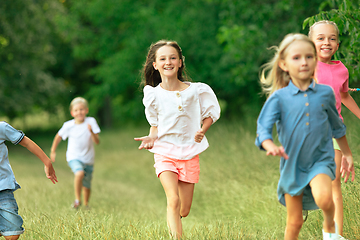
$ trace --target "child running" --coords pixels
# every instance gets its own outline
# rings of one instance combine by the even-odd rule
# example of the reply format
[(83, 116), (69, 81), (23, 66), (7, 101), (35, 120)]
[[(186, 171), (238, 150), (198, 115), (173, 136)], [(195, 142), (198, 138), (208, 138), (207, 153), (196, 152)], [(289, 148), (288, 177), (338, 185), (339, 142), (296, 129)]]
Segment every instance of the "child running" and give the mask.
[[(288, 34), (280, 44), (274, 57), (263, 69), (261, 80), (265, 91), (270, 95), (263, 107), (257, 121), (257, 137), (255, 143), (259, 148), (267, 151), (267, 155), (281, 156), (280, 165), (280, 177), (277, 190), (279, 200), (287, 209), (287, 220), (285, 232), (285, 239), (297, 239), (303, 223), (302, 209), (310, 210), (320, 208), (324, 215), (323, 228), (323, 239), (338, 239), (338, 232), (334, 217), (334, 203), (332, 197), (332, 181), (335, 177), (334, 151), (331, 137), (335, 137), (344, 155), (344, 165), (341, 170), (346, 182), (353, 171), (353, 159), (345, 136), (346, 128), (339, 116), (335, 106), (335, 99), (333, 91), (329, 86), (318, 84), (312, 79), (316, 65), (316, 52), (314, 44), (308, 37), (302, 34)], [(275, 122), (281, 146), (274, 145), (272, 135), (272, 130)], [(265, 72), (270, 69), (269, 73), (265, 78)]]
[(181, 218), (188, 215), (191, 207), (195, 183), (199, 182), (199, 154), (209, 147), (205, 134), (212, 124), (220, 118), (220, 107), (213, 91), (209, 86), (203, 83), (191, 83), (186, 81), (184, 59), (180, 46), (174, 41), (161, 40), (151, 45), (144, 66), (144, 79), (145, 83), (143, 103), (145, 107), (146, 118), (151, 126), (149, 135), (134, 140), (142, 142), (138, 149), (147, 149), (154, 153), (155, 169), (166, 194), (167, 202), (167, 222), (171, 236), (180, 239), (182, 235), (182, 227)]
[(68, 139), (68, 144), (66, 154), (66, 158), (69, 166), (75, 175), (74, 180), (74, 184), (75, 200), (72, 206), (74, 209), (78, 209), (81, 205), (81, 190), (83, 190), (83, 195), (84, 205), (86, 209), (90, 209), (88, 205), (91, 191), (91, 184), (93, 169), (95, 154), (94, 146), (93, 143), (98, 144), (100, 142), (98, 134), (100, 133), (100, 129), (95, 119), (96, 118), (86, 116), (89, 110), (87, 101), (82, 97), (78, 97), (73, 99), (70, 105), (70, 110), (71, 116), (75, 118), (66, 122), (65, 122), (54, 138), (51, 148), (51, 160), (55, 162), (57, 145), (62, 141)]
[(24, 135), (22, 131), (17, 130), (7, 123), (3, 121), (0, 124), (0, 176), (1, 174), (0, 184), (0, 236), (4, 236), (5, 239), (10, 240), (16, 240), (24, 232), (24, 228), (22, 227), (23, 221), (22, 217), (18, 213), (18, 206), (13, 193), (16, 190), (20, 188), (20, 186), (15, 179), (15, 177), (9, 162), (8, 155), (8, 149), (4, 141), (9, 141), (16, 145), (19, 144), (26, 148), (43, 162), (45, 166), (45, 173), (48, 179), (50, 179), (54, 184), (58, 181), (53, 167), (51, 161), (39, 146), (30, 139)]
[[(310, 28), (309, 36), (315, 44), (318, 57), (317, 67), (315, 73), (315, 77), (318, 83), (325, 84), (331, 86), (335, 93), (336, 103), (336, 107), (340, 117), (342, 120), (341, 111), (341, 102), (353, 113), (360, 119), (360, 109), (354, 100), (348, 92), (349, 90), (349, 74), (347, 69), (341, 61), (332, 61), (332, 57), (338, 49), (339, 45), (339, 31), (337, 25), (331, 21), (323, 20), (313, 24)], [(340, 165), (341, 165), (342, 153), (335, 140), (332, 141), (334, 142), (336, 169), (336, 177), (332, 184), (333, 197), (335, 205), (335, 220), (339, 228), (340, 239), (346, 239), (341, 236), (343, 233), (343, 202), (341, 188)]]

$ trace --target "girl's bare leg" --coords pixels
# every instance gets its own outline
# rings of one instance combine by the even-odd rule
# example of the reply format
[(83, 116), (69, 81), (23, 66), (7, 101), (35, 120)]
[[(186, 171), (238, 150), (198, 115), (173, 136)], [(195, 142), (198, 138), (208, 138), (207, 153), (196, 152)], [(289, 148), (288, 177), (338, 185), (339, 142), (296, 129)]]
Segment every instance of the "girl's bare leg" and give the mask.
[(332, 180), (328, 175), (324, 174), (319, 174), (312, 179), (310, 183), (311, 190), (316, 203), (318, 207), (322, 210), (324, 217), (323, 228), (325, 232), (330, 233), (335, 233), (335, 226), (334, 221), (335, 207), (334, 202), (332, 196)]
[(285, 194), (285, 199), (287, 211), (287, 220), (285, 232), (285, 240), (297, 240), (303, 223), (302, 210), (302, 200), (303, 196), (302, 195), (298, 196), (292, 196), (288, 194)]
[(181, 239), (182, 235), (182, 225), (179, 212), (180, 212), (180, 204), (181, 206), (179, 194), (178, 176), (176, 173), (169, 171), (164, 171), (159, 176), (160, 180), (165, 192), (167, 200), (167, 221), (171, 236), (177, 239)]
[(336, 174), (336, 179), (332, 181), (332, 191), (333, 199), (335, 206), (335, 215), (334, 219), (338, 226), (338, 230), (340, 235), (344, 234), (343, 233), (343, 201), (341, 187), (341, 176), (340, 171), (342, 155), (341, 151), (335, 149)]
[(181, 203), (180, 214), (183, 218), (184, 217), (188, 216), (192, 204), (194, 189), (195, 184), (193, 183), (189, 183), (181, 181), (178, 182), (180, 201)]

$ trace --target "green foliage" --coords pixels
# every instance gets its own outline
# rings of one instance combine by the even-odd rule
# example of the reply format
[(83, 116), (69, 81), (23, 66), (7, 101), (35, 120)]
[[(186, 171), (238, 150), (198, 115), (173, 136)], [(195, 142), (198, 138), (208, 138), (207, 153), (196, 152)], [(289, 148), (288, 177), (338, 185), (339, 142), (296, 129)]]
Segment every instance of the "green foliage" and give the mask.
[[(219, 26), (217, 5), (200, 0), (192, 1), (175, 1), (165, 5), (163, 1), (131, 1), (95, 0), (89, 1), (78, 0), (64, 2), (65, 12), (59, 12), (56, 16), (57, 26), (64, 40), (71, 45), (73, 57), (78, 61), (87, 61), (91, 60), (93, 64), (84, 69), (85, 73), (92, 78), (93, 83), (90, 88), (79, 90), (90, 100), (90, 110), (100, 113), (100, 118), (112, 118), (118, 121), (127, 118), (134, 121), (144, 119), (143, 107), (141, 102), (142, 92), (139, 86), (141, 79), (141, 69), (150, 44), (161, 39), (170, 39), (178, 41), (185, 52), (188, 69), (194, 80), (209, 83), (218, 82), (218, 76), (216, 62), (221, 54), (221, 48), (216, 41), (217, 30)], [(110, 110), (104, 112), (104, 106)]]
[[(304, 20), (303, 25), (304, 30), (308, 25), (309, 27), (318, 20), (330, 20), (335, 22), (339, 29), (341, 43), (339, 49), (335, 55), (335, 58), (342, 61), (348, 69), (350, 74), (349, 81), (355, 85), (360, 81), (360, 11), (360, 0), (327, 0), (322, 3), (320, 7), (320, 13), (317, 14)], [(327, 7), (331, 7), (331, 10), (325, 11), (323, 10)]]
[(186, 66), (194, 81), (208, 83), (215, 91), (219, 99), (227, 106), (223, 113), (224, 117), (238, 116), (242, 113), (257, 113), (263, 101), (259, 96), (258, 74), (259, 68), (271, 56), (266, 48), (279, 42), (283, 36), (289, 32), (300, 31), (302, 19), (315, 12), (321, 1), (291, 1), (285, 0), (272, 2), (254, 1), (217, 0), (171, 1), (166, 4), (159, 0), (149, 1), (78, 0), (64, 2), (65, 12), (59, 12), (56, 16), (57, 26), (65, 41), (71, 45), (73, 55), (76, 61), (87, 61), (91, 60), (93, 64), (83, 69), (94, 84), (82, 91), (90, 101), (90, 110), (100, 113), (100, 118), (111, 118), (117, 121), (127, 117), (132, 120), (143, 119), (142, 93), (139, 84), (141, 80), (141, 70), (148, 48), (152, 42), (162, 39), (170, 39), (178, 41), (186, 57)]
[(222, 90), (227, 93), (225, 98), (228, 104), (228, 108), (235, 114), (240, 110), (242, 112), (257, 114), (265, 98), (258, 97), (261, 90), (259, 84), (259, 70), (262, 64), (263, 64), (271, 59), (273, 52), (267, 50), (270, 46), (278, 45), (285, 35), (292, 32), (301, 32), (301, 24), (304, 18), (310, 14), (317, 12), (318, 5), (323, 1), (299, 1), (295, 0), (265, 1), (250, 1), (220, 0), (221, 8), (220, 14), (221, 18), (221, 26), (218, 33), (217, 38), (224, 50), (219, 62), (224, 62), (228, 73), (224, 77), (225, 81), (222, 86)]
[(306, 31), (300, 27), (310, 24), (317, 19), (328, 18), (337, 22), (341, 31), (341, 45), (336, 57), (344, 62), (349, 69), (351, 77), (350, 82), (355, 84), (359, 76), (359, 0), (316, 0), (312, 1), (296, 0), (263, 1), (257, 0), (199, 0), (169, 1), (165, 4), (159, 0), (148, 1), (142, 0), (67, 0), (55, 1), (51, 0), (27, 1), (13, 0), (0, 3), (0, 57), (2, 64), (0, 71), (0, 101), (4, 102), (0, 114), (10, 118), (21, 117), (30, 112), (43, 110), (56, 113), (60, 104), (68, 115), (68, 105), (72, 98), (82, 96), (88, 99), (90, 104), (90, 115), (97, 117), (103, 127), (122, 123), (127, 120), (134, 121), (144, 121), (144, 108), (141, 101), (143, 94), (140, 85), (142, 67), (150, 44), (161, 39), (175, 39), (180, 45), (186, 58), (186, 67), (193, 81), (207, 83), (213, 88), (222, 105), (222, 117), (226, 118), (257, 115), (264, 101), (258, 81), (259, 68), (272, 57), (273, 52), (266, 49), (278, 44), (287, 33)]
[(55, 34), (50, 20), (52, 15), (58, 8), (56, 2), (44, 0), (40, 1), (29, 1), (15, 0), (13, 1), (2, 1), (0, 7), (0, 59), (1, 63), (0, 74), (0, 101), (2, 104), (0, 111), (0, 115), (5, 115), (11, 119), (20, 116), (38, 109), (45, 109), (50, 112), (54, 112), (57, 110), (56, 106), (61, 94), (64, 93), (65, 87), (62, 80), (53, 76), (48, 70), (50, 66), (55, 65), (57, 61), (55, 53)]

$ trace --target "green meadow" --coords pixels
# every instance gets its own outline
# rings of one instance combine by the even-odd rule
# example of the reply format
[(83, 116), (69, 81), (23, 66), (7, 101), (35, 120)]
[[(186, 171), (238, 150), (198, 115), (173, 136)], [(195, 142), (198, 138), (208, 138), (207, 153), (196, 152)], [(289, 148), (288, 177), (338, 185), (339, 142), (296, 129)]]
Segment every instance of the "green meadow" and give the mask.
[[(20, 239), (169, 239), (166, 223), (166, 199), (161, 185), (155, 174), (153, 166), (153, 154), (137, 148), (139, 144), (132, 138), (148, 134), (148, 126), (142, 126), (127, 126), (123, 128), (102, 131), (100, 145), (96, 146), (96, 160), (92, 184), (91, 207), (89, 211), (82, 209), (75, 211), (70, 206), (73, 201), (73, 175), (65, 160), (66, 142), (60, 144), (57, 151), (57, 160), (54, 164), (59, 182), (55, 185), (46, 179), (41, 162), (24, 148), (20, 146), (14, 146), (8, 142), (10, 160), (16, 177), (22, 188), (14, 193), (19, 205), (19, 213), (23, 218), (26, 231)], [(279, 174), (278, 169), (279, 161), (277, 157), (267, 157), (265, 153), (257, 149), (254, 144), (256, 127), (255, 118), (249, 121), (227, 122), (221, 120), (212, 126), (207, 134), (210, 146), (205, 152), (200, 155), (201, 167), (200, 182), (196, 185), (192, 209), (189, 216), (183, 219), (184, 239), (282, 239), (286, 221), (286, 210), (277, 200), (276, 191)], [(351, 239), (360, 239), (360, 209), (358, 181), (342, 184), (344, 200), (344, 237)], [(360, 141), (358, 119), (345, 111), (345, 122), (348, 127), (348, 141), (353, 152), (357, 174), (360, 167), (358, 163)], [(308, 219), (301, 230), (300, 239), (322, 239), (322, 215), (320, 211), (310, 211)], [(45, 132), (28, 131), (24, 132), (49, 154), (50, 148), (55, 131)]]

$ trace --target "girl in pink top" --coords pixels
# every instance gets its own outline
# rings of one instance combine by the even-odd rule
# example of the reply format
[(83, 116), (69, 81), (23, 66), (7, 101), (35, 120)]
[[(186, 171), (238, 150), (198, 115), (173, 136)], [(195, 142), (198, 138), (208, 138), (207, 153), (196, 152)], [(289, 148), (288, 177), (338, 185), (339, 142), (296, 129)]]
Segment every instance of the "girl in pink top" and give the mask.
[(204, 134), (209, 128), (220, 116), (220, 108), (216, 97), (212, 89), (204, 83), (194, 83), (186, 82), (183, 71), (185, 67), (181, 49), (176, 42), (162, 40), (150, 46), (144, 68), (144, 78), (145, 82), (143, 102), (145, 106), (146, 118), (151, 126), (149, 135), (134, 139), (142, 142), (139, 149), (147, 149), (154, 153), (156, 173), (160, 180), (167, 198), (167, 222), (171, 236), (178, 239), (182, 238), (182, 227), (181, 218), (188, 215), (191, 207), (195, 183), (199, 181), (199, 154), (205, 150), (209, 145)]
[[(339, 31), (337, 25), (331, 21), (324, 20), (315, 23), (310, 27), (309, 36), (315, 44), (318, 57), (318, 62), (315, 77), (319, 83), (330, 85), (334, 91), (336, 99), (336, 107), (339, 113), (341, 119), (343, 119), (341, 115), (341, 102), (353, 113), (360, 119), (360, 109), (354, 100), (348, 92), (349, 88), (349, 81), (348, 83), (349, 74), (347, 68), (339, 61), (331, 61), (332, 57), (338, 49), (339, 45)], [(336, 178), (333, 182), (332, 190), (333, 192), (333, 197), (335, 204), (335, 220), (339, 228), (340, 239), (345, 239), (341, 236), (343, 233), (343, 203), (341, 189), (340, 166), (341, 165), (342, 153), (334, 140), (334, 142), (336, 168)], [(352, 168), (353, 174), (354, 177), (354, 168)]]

